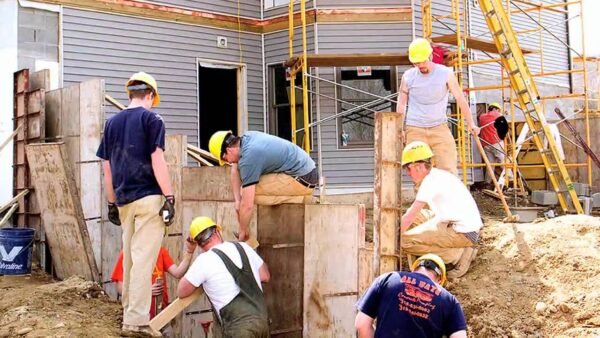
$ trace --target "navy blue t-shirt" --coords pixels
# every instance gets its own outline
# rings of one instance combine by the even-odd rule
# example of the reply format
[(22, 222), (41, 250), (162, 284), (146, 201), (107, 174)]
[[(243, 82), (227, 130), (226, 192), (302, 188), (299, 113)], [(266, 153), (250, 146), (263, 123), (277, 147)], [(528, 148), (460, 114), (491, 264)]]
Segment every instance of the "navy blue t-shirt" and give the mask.
[(391, 272), (378, 277), (357, 303), (358, 310), (372, 318), (377, 318), (375, 337), (408, 337), (412, 338), (423, 337), (436, 337), (449, 336), (457, 331), (466, 330), (466, 324), (463, 312), (459, 302), (452, 294), (423, 274), (410, 272)]
[(116, 204), (121, 206), (150, 195), (163, 194), (154, 175), (151, 159), (151, 154), (159, 147), (165, 150), (165, 126), (161, 116), (142, 107), (136, 107), (124, 110), (109, 119), (106, 123), (104, 134), (96, 155), (105, 160), (109, 160), (112, 173), (112, 182), (117, 198)]

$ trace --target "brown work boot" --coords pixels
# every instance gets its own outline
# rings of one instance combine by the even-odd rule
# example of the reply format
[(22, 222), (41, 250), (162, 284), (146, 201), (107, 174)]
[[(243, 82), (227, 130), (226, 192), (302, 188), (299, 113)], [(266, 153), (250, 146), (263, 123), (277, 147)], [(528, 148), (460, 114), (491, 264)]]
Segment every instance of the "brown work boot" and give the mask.
[(141, 326), (129, 325), (123, 324), (122, 328), (121, 335), (125, 337), (164, 337), (161, 333), (153, 329), (148, 325)]
[(464, 276), (467, 272), (472, 262), (476, 256), (478, 249), (475, 247), (468, 247), (463, 250), (463, 252), (458, 262), (454, 265), (454, 269), (447, 272), (447, 279), (452, 280)]

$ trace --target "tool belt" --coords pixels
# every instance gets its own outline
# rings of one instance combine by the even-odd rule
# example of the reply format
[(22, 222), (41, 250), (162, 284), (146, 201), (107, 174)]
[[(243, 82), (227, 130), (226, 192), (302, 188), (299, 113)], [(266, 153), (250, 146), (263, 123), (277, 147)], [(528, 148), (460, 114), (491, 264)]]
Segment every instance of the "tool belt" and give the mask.
[(317, 168), (314, 168), (312, 171), (307, 174), (302, 176), (298, 176), (294, 177), (295, 180), (304, 186), (308, 188), (313, 189), (318, 186), (318, 181), (319, 181)]

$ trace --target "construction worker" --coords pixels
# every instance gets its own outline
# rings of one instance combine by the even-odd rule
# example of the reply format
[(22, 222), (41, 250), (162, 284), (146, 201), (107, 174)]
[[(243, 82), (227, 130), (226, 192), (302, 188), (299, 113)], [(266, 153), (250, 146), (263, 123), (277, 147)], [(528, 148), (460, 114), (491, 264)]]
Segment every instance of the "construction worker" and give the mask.
[[(177, 279), (182, 278), (189, 266), (197, 243), (190, 241), (186, 241), (186, 249), (182, 260), (178, 265), (174, 263), (167, 249), (161, 246), (152, 275), (152, 301), (150, 309), (150, 320), (159, 312), (155, 310), (164, 309), (169, 303), (168, 288), (166, 278), (166, 273)], [(121, 251), (112, 272), (111, 279), (115, 284), (119, 295), (122, 295), (123, 283), (123, 251)], [(160, 300), (160, 304), (156, 302), (158, 296)]]
[[(431, 61), (432, 49), (430, 43), (426, 39), (418, 38), (411, 42), (409, 46), (409, 60), (415, 66), (403, 73), (399, 91), (397, 110), (403, 120), (406, 112), (406, 130), (400, 130), (402, 139), (407, 143), (418, 140), (427, 143), (432, 149), (434, 153), (435, 168), (446, 170), (457, 175), (457, 151), (454, 138), (448, 126), (447, 110), (449, 91), (455, 98), (458, 106), (463, 113), (468, 130), (476, 136), (479, 132), (479, 128), (475, 126), (473, 120), (469, 106), (464, 96), (452, 69)], [(406, 107), (408, 102), (408, 112)]]
[(245, 132), (241, 137), (235, 135), (230, 131), (218, 131), (212, 135), (209, 141), (209, 150), (219, 161), (222, 166), (226, 162), (232, 165), (231, 176), (231, 182), (239, 225), (238, 239), (243, 242), (249, 238), (249, 226), (254, 204), (273, 205), (284, 203), (303, 203), (311, 199), (314, 189), (318, 184), (318, 172), (314, 162), (309, 155), (296, 145), (288, 141), (275, 136), (256, 131)]
[(102, 140), (96, 155), (103, 159), (105, 187), (108, 200), (108, 218), (112, 223), (122, 226), (123, 254), (123, 335), (145, 334), (160, 337), (160, 333), (148, 327), (152, 290), (151, 281), (155, 261), (158, 256), (165, 229), (173, 220), (175, 203), (163, 151), (165, 147), (165, 125), (161, 116), (149, 109), (161, 103), (156, 80), (148, 74), (140, 72), (132, 75), (125, 85), (130, 101), (128, 107), (107, 120)]
[[(493, 102), (488, 105), (487, 112), (480, 114), (478, 118), (478, 123), (481, 128), (480, 137), (483, 141), (483, 147), (486, 155), (490, 163), (505, 163), (504, 146), (503, 140), (508, 130), (508, 123), (501, 113), (501, 107), (499, 103)], [(500, 175), (502, 168), (500, 167), (495, 167), (496, 175)], [(486, 182), (491, 182), (491, 177), (486, 175)], [(502, 138), (500, 134), (502, 131)]]
[(261, 282), (268, 282), (270, 278), (269, 270), (259, 255), (248, 245), (242, 242), (224, 242), (221, 232), (221, 227), (208, 217), (196, 217), (190, 225), (190, 238), (194, 240), (203, 251), (194, 261), (185, 276), (180, 280), (177, 293), (179, 298), (187, 297), (194, 292), (196, 288), (202, 286), (212, 305), (216, 324), (214, 328), (217, 332), (222, 331), (222, 336), (230, 338), (239, 337), (269, 337), (269, 325), (266, 305), (263, 294)]
[[(443, 170), (432, 168), (431, 160), (434, 155), (431, 149), (425, 142), (415, 141), (406, 146), (402, 154), (402, 165), (415, 184), (420, 184), (415, 200), (401, 218), (401, 247), (403, 252), (410, 255), (419, 256), (429, 253), (434, 253), (440, 256), (446, 264), (453, 263), (454, 269), (447, 274), (451, 279), (463, 276), (467, 271), (476, 253), (475, 246), (479, 239), (479, 233), (483, 224), (476, 204), (470, 192), (457, 176)], [(409, 229), (418, 216), (423, 216), (425, 222)], [(431, 208), (426, 213), (423, 208), (427, 205)]]
[[(355, 320), (355, 324), (359, 338), (384, 337), (440, 337), (461, 338), (466, 337), (466, 323), (463, 311), (459, 302), (450, 292), (443, 288), (446, 278), (446, 266), (439, 256), (432, 254), (427, 254), (418, 258), (412, 265), (411, 272), (389, 272), (378, 277), (357, 303), (358, 313)], [(377, 320), (375, 330), (372, 324)]]

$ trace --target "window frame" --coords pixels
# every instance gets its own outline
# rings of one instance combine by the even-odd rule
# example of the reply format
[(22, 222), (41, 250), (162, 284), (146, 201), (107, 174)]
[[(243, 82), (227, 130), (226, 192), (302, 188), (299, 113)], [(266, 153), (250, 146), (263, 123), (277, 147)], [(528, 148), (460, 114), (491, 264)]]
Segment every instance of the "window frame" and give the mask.
[[(343, 129), (342, 116), (336, 118), (336, 150), (358, 150), (365, 149), (369, 150), (374, 149), (374, 136), (372, 142), (365, 141), (361, 141), (350, 143), (346, 146), (342, 146), (341, 141), (341, 133)], [(381, 66), (372, 66), (378, 68), (375, 70), (389, 70), (391, 94), (396, 94), (398, 91), (398, 67), (394, 66), (389, 66), (388, 69), (381, 69)], [(339, 114), (342, 113), (342, 101), (344, 101), (342, 97), (342, 87), (338, 85), (335, 92), (337, 100), (335, 105), (336, 109), (335, 114)], [(335, 75), (336, 83), (342, 84), (342, 71), (350, 71), (352, 67), (335, 67)], [(390, 110), (392, 111), (396, 111), (396, 104), (392, 103)], [(349, 102), (346, 99), (345, 102)]]

